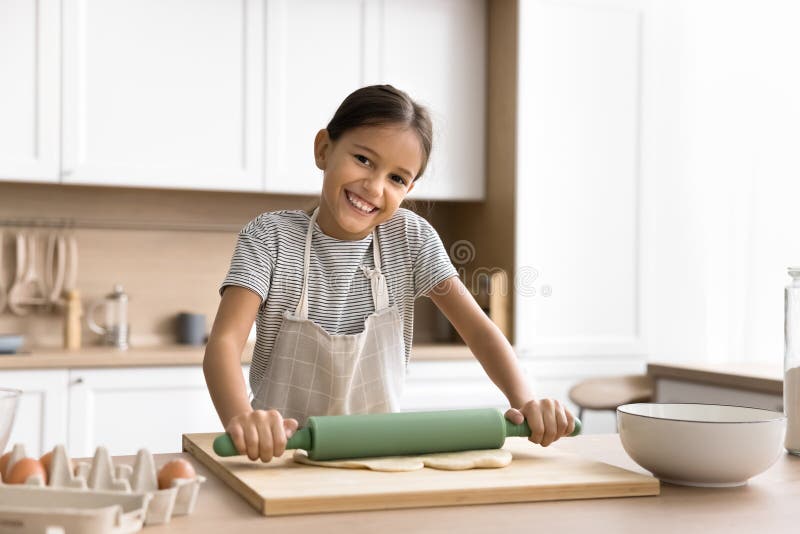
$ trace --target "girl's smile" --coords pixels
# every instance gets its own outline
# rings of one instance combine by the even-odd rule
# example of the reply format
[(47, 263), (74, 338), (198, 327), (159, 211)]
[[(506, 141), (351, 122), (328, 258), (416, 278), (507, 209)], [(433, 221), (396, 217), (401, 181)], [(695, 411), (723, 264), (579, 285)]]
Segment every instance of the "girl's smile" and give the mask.
[(332, 237), (343, 240), (359, 240), (369, 235), (376, 226), (389, 219), (396, 211), (405, 197), (414, 188), (414, 179), (422, 164), (422, 145), (415, 131), (405, 126), (363, 126), (348, 131), (335, 141), (330, 140), (327, 130), (320, 130), (315, 141), (315, 157), (317, 165), (324, 173), (319, 213), (317, 221), (324, 233)]
[(360, 214), (364, 216), (370, 216), (376, 212), (379, 208), (368, 202), (356, 194), (346, 189), (342, 189), (346, 198), (351, 206)]

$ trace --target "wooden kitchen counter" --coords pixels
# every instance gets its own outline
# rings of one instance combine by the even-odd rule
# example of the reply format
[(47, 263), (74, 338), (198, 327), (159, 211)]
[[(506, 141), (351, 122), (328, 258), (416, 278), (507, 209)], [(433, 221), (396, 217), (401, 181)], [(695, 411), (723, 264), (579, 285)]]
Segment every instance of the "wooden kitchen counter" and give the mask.
[[(28, 352), (10, 355), (0, 355), (0, 370), (23, 369), (136, 367), (202, 365), (205, 347), (178, 345), (160, 345), (147, 347), (133, 347), (127, 350), (118, 350), (110, 347), (94, 346), (72, 351), (50, 348), (34, 349)], [(412, 359), (420, 361), (472, 359), (471, 351), (464, 345), (450, 344), (417, 344), (412, 349)], [(242, 353), (242, 364), (250, 364), (253, 346), (250, 342)]]
[(647, 374), (655, 380), (662, 379), (673, 379), (724, 387), (728, 387), (781, 395), (783, 388), (783, 363), (781, 359), (772, 365), (761, 364), (733, 363), (715, 365), (681, 365), (655, 362), (647, 364)]
[[(261, 515), (187, 453), (156, 455), (157, 466), (177, 456), (188, 458), (207, 480), (201, 489), (193, 515), (173, 518), (168, 525), (148, 527), (141, 531), (145, 534), (234, 532), (238, 534), (273, 532), (322, 532), (326, 534), (436, 532), (444, 533), (531, 532), (596, 534), (601, 533), (671, 534), (676, 533), (787, 533), (796, 531), (797, 500), (800, 495), (800, 457), (783, 454), (774, 466), (742, 487), (717, 489), (684, 487), (662, 484), (661, 496), (432, 508), (269, 517)], [(558, 441), (554, 447), (641, 473), (647, 473), (627, 457), (616, 434), (579, 436)], [(134, 457), (119, 457), (114, 462), (133, 463)]]
[[(110, 347), (94, 346), (86, 347), (73, 351), (49, 348), (34, 349), (29, 352), (11, 355), (0, 355), (0, 371), (6, 369), (88, 368), (135, 367), (202, 365), (205, 347), (178, 345), (161, 345), (148, 347), (133, 347), (126, 350), (120, 350)], [(244, 350), (242, 357), (242, 364), (251, 363), (252, 345)]]

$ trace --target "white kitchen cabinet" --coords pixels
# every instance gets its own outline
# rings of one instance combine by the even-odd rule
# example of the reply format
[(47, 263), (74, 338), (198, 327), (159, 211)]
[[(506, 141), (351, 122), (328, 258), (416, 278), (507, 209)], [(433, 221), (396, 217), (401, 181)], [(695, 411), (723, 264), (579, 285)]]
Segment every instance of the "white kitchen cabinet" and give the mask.
[(544, 357), (566, 357), (618, 355), (643, 356), (646, 352), (645, 304), (647, 240), (642, 239), (643, 190), (642, 113), (644, 64), (648, 59), (644, 45), (648, 2), (637, 0), (589, 0), (549, 1), (533, 0), (519, 3), (518, 98), (515, 271), (517, 276), (515, 308), (515, 343)]
[[(147, 448), (154, 453), (181, 451), (181, 434), (188, 433), (222, 431), (221, 424), (214, 408), (206, 386), (201, 366), (137, 368), (79, 369), (70, 370), (69, 449), (72, 456), (91, 456), (98, 445), (106, 446), (112, 454), (135, 454), (139, 448)], [(243, 371), (245, 378), (249, 370), (245, 367)]]
[(16, 416), (8, 444), (9, 449), (13, 444), (19, 443), (24, 444), (28, 456), (39, 456), (57, 444), (66, 443), (67, 433), (68, 399), (68, 371), (64, 369), (46, 370), (0, 370), (0, 387), (18, 389), (23, 391), (17, 406)]
[(367, 42), (364, 52), (367, 59), (366, 83), (388, 83), (402, 89), (430, 110), (434, 128), (433, 151), (425, 173), (411, 194), (411, 198), (442, 200), (483, 200), (485, 195), (486, 147), (486, 120), (487, 6), (485, 0), (383, 0), (377, 10), (378, 23), (371, 26), (377, 29)]
[(254, 191), (262, 191), (263, 25), (263, 1), (255, 0), (232, 2), (224, 0), (153, 2), (110, 2), (103, 0), (63, 0), (63, 156), (62, 175), (63, 183)]
[(416, 361), (412, 359), (408, 367), (404, 391), (400, 402), (402, 411), (420, 411), (494, 407), (507, 407), (508, 402), (500, 391), (491, 381), (476, 360), (438, 361)]
[(265, 143), (266, 190), (273, 193), (320, 194), (323, 173), (314, 165), (313, 144), (317, 131), (325, 127), (341, 101), (351, 92), (363, 84), (364, 58), (362, 51), (367, 27), (363, 0), (267, 0), (266, 31), (267, 69), (265, 118)]
[(5, 0), (0, 3), (0, 180), (54, 182), (59, 180), (60, 70), (60, 3), (56, 0)]
[(267, 0), (267, 95), (265, 111), (266, 188), (267, 192), (319, 194), (322, 177), (313, 160), (313, 142), (316, 132), (327, 125), (339, 104), (350, 92), (363, 85), (386, 83), (396, 86), (430, 109), (434, 127), (434, 150), (425, 175), (411, 194), (413, 198), (463, 200), (484, 199), (487, 20), (486, 0), (343, 0), (336, 2), (321, 0)]
[(37, 3), (9, 0), (0, 5), (0, 171), (0, 180), (43, 180), (74, 184), (240, 191), (316, 195), (321, 189), (321, 175), (312, 158), (315, 132), (326, 126), (344, 96), (366, 84), (389, 83), (403, 89), (431, 110), (434, 124), (434, 150), (424, 177), (411, 195), (420, 199), (475, 200), (484, 198), (487, 25), (487, 0), (279, 0), (136, 2), (110, 2), (99, 0), (41, 0)]

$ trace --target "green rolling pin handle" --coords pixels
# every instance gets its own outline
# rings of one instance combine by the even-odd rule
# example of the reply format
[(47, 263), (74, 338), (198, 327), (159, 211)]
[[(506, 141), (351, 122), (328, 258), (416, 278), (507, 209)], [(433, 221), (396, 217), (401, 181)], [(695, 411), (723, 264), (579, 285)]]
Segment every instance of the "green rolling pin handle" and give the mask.
[[(531, 432), (526, 420), (519, 424), (515, 424), (505, 418), (506, 432), (506, 437), (530, 437)], [(581, 434), (582, 425), (581, 421), (576, 417), (574, 420), (574, 431), (568, 436), (571, 437)]]
[[(227, 457), (239, 455), (229, 434), (223, 433), (214, 438), (213, 449), (216, 454), (221, 457)], [(300, 428), (287, 441), (286, 449), (297, 449), (310, 450), (312, 441), (310, 429), (306, 428)]]

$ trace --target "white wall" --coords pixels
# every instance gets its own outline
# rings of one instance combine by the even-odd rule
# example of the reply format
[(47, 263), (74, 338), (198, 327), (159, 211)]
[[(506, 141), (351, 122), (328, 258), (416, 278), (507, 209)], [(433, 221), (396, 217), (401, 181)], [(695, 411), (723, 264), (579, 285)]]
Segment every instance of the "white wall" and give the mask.
[(783, 287), (787, 281), (786, 267), (800, 262), (800, 155), (800, 72), (796, 67), (800, 41), (800, 4), (787, 0), (686, 0), (671, 2), (653, 2), (652, 21), (658, 31), (647, 64), (651, 82), (649, 106), (650, 129), (645, 131), (645, 150), (649, 167), (644, 174), (652, 187), (649, 235), (658, 246), (652, 247), (650, 303), (647, 315), (651, 325), (648, 356), (651, 360), (719, 363), (749, 361), (780, 363), (783, 349)]
[(800, 73), (795, 66), (800, 48), (800, 3), (784, 0), (586, 0), (552, 1), (522, 0), (520, 7), (520, 124), (518, 154), (518, 270), (538, 269), (538, 284), (550, 283), (552, 296), (518, 294), (520, 349), (538, 358), (626, 354), (650, 360), (682, 362), (779, 361), (782, 356), (782, 292), (788, 264), (800, 263), (800, 211), (791, 204), (800, 204)]

